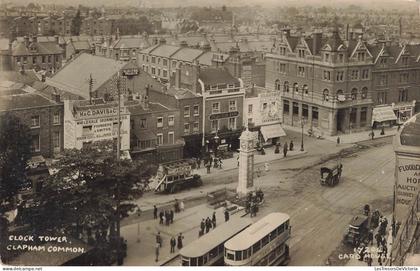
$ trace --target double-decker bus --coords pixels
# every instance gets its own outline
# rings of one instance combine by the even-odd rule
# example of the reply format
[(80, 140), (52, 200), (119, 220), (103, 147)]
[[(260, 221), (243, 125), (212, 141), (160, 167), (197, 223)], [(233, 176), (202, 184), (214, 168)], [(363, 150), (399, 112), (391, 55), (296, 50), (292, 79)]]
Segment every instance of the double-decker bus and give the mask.
[(225, 243), (225, 250), (224, 259), (225, 265), (236, 266), (266, 266), (287, 265), (289, 258), (289, 247), (287, 242), (291, 234), (291, 228), (289, 224), (290, 218), (288, 214), (275, 212), (268, 215), (258, 221)]
[(215, 229), (195, 240), (180, 250), (182, 266), (200, 266), (223, 265), (224, 251), (224, 243), (251, 225), (253, 221), (249, 218), (233, 217), (228, 221), (218, 226)]

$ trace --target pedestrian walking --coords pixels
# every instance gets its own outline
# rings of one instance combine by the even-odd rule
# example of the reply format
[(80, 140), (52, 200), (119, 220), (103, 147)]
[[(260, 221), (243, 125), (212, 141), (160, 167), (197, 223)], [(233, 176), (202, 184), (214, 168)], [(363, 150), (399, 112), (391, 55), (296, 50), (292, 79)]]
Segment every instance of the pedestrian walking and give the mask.
[(371, 140), (374, 140), (375, 134), (373, 130), (372, 130), (370, 134), (371, 138)]
[(266, 173), (267, 172), (269, 171), (269, 164), (267, 161), (264, 165), (264, 169)]
[(179, 202), (178, 199), (175, 199), (174, 207), (175, 211), (175, 212), (179, 212), (180, 210)]
[(183, 242), (184, 236), (183, 238), (182, 233), (179, 233), (178, 239), (177, 242), (177, 246), (179, 250), (183, 248)]
[(159, 224), (163, 224), (164, 222), (164, 215), (163, 211), (160, 211), (159, 215), (160, 219)]
[(156, 255), (155, 260), (156, 263), (159, 259), (159, 254), (160, 244), (156, 242), (155, 247), (155, 257)]
[(170, 248), (171, 246), (170, 251), (170, 253), (174, 253), (175, 251), (176, 244), (176, 240), (174, 236), (173, 235), (170, 241)]
[(156, 206), (157, 205), (154, 205), (153, 216), (154, 214), (154, 219), (157, 219), (158, 210)]
[(221, 158), (219, 158), (219, 169), (222, 169), (223, 163)]
[(204, 234), (206, 225), (205, 222), (204, 218), (203, 218), (200, 224), (200, 228), (202, 232), (202, 234)]
[(182, 212), (185, 210), (184, 202), (181, 200), (179, 205), (181, 213)]
[(170, 224), (173, 224), (174, 216), (174, 212), (171, 208), (170, 213)]
[(337, 145), (341, 144), (340, 143), (340, 137), (337, 137)]
[(388, 250), (387, 252), (388, 247), (387, 249), (387, 245), (385, 242), (383, 245), (383, 254), (385, 257), (386, 259), (387, 256), (387, 254)]
[(161, 248), (162, 246), (162, 238), (160, 234), (160, 232), (158, 232), (158, 234), (156, 236), (156, 243), (158, 243)]
[(201, 165), (201, 159), (199, 156), (197, 159), (197, 168), (200, 169)]
[(212, 219), (212, 225), (214, 229), (216, 226), (216, 214), (217, 213), (213, 212)]
[(291, 140), (289, 146), (289, 150), (292, 151), (293, 151), (294, 145), (293, 140)]
[(229, 213), (227, 209), (225, 209), (224, 213), (225, 221), (226, 223), (229, 219)]
[(283, 148), (284, 159), (287, 155), (288, 149), (288, 145), (286, 141)]
[(205, 222), (205, 226), (206, 232), (207, 233), (210, 231), (211, 227), (211, 222), (209, 218), (208, 216)]

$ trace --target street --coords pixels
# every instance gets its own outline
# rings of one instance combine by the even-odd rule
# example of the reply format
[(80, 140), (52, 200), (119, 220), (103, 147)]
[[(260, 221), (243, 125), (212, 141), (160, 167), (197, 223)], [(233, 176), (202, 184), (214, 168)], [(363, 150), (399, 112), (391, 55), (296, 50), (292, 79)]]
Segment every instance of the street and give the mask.
[[(348, 223), (353, 216), (362, 213), (362, 209), (365, 204), (370, 204), (372, 209), (377, 209), (386, 215), (390, 215), (392, 208), (392, 196), (394, 155), (391, 142), (391, 137), (378, 139), (373, 141), (365, 141), (354, 145), (350, 144), (337, 145), (333, 142), (305, 137), (305, 148), (308, 153), (284, 159), (282, 155), (276, 160), (270, 162), (270, 168), (268, 172), (263, 172), (261, 177), (255, 177), (254, 186), (264, 191), (266, 200), (257, 217), (258, 219), (271, 212), (285, 212), (291, 216), (292, 236), (290, 243), (291, 266), (314, 265), (324, 265), (328, 262), (334, 265), (345, 265), (347, 261), (338, 259), (338, 253), (351, 252), (351, 248), (342, 246), (341, 240), (348, 227)], [(187, 212), (191, 212), (191, 217), (184, 215), (182, 219), (170, 226), (172, 231), (168, 236), (183, 232), (186, 237), (184, 245), (196, 238), (198, 224), (202, 216), (199, 212), (204, 212), (204, 216), (209, 215), (212, 211), (200, 203), (205, 203), (204, 196), (210, 191), (217, 189), (236, 189), (238, 170), (233, 168), (215, 172), (209, 175), (203, 175), (205, 186), (172, 195), (147, 195), (139, 200), (140, 205), (157, 203), (160, 208), (171, 208), (166, 204), (162, 204), (173, 198), (191, 198), (186, 201)], [(125, 236), (129, 241), (128, 265), (147, 265), (154, 264), (153, 237), (158, 228), (155, 221), (151, 221), (150, 211), (139, 220), (142, 228), (146, 230), (148, 237), (142, 240), (150, 240), (150, 244), (142, 242), (141, 248), (136, 245), (136, 255), (140, 249), (147, 249), (140, 253), (142, 257), (134, 257), (130, 252), (130, 239), (135, 240), (135, 226), (126, 226), (131, 228)], [(343, 173), (339, 184), (334, 187), (321, 186), (319, 182), (321, 165), (329, 160), (334, 161), (339, 160), (343, 165)], [(289, 133), (291, 139), (297, 134)], [(255, 168), (264, 166), (257, 163)]]

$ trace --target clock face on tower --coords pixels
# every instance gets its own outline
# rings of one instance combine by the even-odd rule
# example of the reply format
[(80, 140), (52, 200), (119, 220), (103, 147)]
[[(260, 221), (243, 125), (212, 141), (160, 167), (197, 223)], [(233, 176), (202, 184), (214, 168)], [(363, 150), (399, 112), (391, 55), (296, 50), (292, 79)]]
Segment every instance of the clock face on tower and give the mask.
[(252, 141), (248, 141), (248, 145), (247, 149), (250, 150), (253, 148), (253, 142)]

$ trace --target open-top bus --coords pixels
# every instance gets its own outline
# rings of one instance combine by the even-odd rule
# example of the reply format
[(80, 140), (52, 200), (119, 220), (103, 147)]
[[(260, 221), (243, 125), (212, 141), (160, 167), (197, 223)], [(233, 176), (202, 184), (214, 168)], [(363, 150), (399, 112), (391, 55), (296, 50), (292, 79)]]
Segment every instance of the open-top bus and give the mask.
[(218, 226), (215, 229), (195, 240), (180, 250), (182, 266), (200, 266), (223, 265), (224, 245), (225, 242), (251, 225), (253, 221), (249, 218), (233, 217), (228, 221)]
[(225, 243), (225, 252), (224, 259), (225, 265), (236, 266), (265, 266), (286, 265), (289, 260), (289, 247), (287, 242), (291, 234), (291, 228), (289, 225), (290, 218), (288, 214), (275, 212), (268, 215), (258, 221)]

